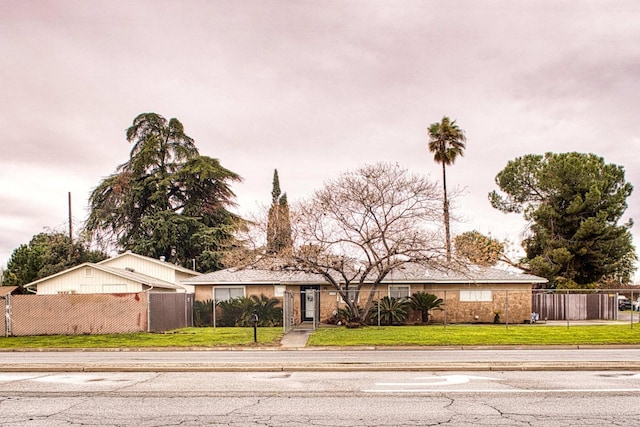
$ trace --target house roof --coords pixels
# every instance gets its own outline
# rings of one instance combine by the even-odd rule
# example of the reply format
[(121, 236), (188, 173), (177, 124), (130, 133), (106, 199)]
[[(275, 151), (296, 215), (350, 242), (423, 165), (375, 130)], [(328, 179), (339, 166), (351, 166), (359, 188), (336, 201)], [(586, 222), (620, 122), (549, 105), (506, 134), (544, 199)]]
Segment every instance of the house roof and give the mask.
[(282, 270), (250, 267), (248, 268), (232, 268), (216, 271), (181, 281), (186, 284), (217, 284), (234, 283), (253, 284), (306, 283), (326, 283), (322, 275), (293, 270)]
[(3, 297), (12, 293), (17, 289), (18, 289), (18, 286), (0, 286), (0, 297)]
[(137, 258), (146, 262), (149, 262), (167, 267), (180, 272), (194, 276), (200, 275), (201, 273), (169, 262), (160, 260), (155, 258), (145, 256), (134, 253), (130, 251), (128, 251), (110, 258), (108, 258), (97, 263), (101, 265), (107, 265), (117, 259), (130, 257)]
[[(406, 264), (401, 267), (395, 269), (384, 279), (382, 283), (421, 283), (444, 284), (479, 283), (531, 284), (536, 283), (546, 283), (547, 279), (524, 273), (518, 270), (508, 270), (492, 267), (471, 266), (465, 269), (434, 270), (418, 264)], [(232, 268), (209, 273), (182, 281), (186, 284), (231, 284), (295, 284), (300, 283), (309, 284), (326, 283), (325, 279), (319, 274), (310, 273), (289, 269), (249, 267), (245, 268)]]
[(82, 268), (90, 267), (113, 275), (119, 277), (141, 283), (141, 284), (153, 287), (167, 289), (183, 289), (181, 286), (177, 285), (139, 273), (123, 269), (105, 266), (103, 265), (91, 263), (85, 263), (35, 281), (25, 285), (24, 288), (34, 288), (39, 284), (57, 277), (65, 275)]
[(407, 264), (395, 269), (385, 278), (384, 282), (438, 283), (442, 284), (453, 283), (525, 283), (546, 283), (547, 279), (536, 276), (512, 268), (508, 269), (471, 265), (465, 268), (442, 270), (433, 270), (417, 264)]

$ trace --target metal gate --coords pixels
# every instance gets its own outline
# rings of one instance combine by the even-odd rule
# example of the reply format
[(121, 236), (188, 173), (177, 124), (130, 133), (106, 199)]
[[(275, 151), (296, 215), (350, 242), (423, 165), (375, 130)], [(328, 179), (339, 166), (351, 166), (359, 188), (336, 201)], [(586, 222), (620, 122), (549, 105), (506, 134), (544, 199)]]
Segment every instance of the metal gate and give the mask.
[(295, 327), (294, 313), (293, 309), (294, 305), (294, 297), (293, 293), (289, 291), (285, 291), (283, 297), (283, 325), (284, 333), (287, 333)]
[(149, 332), (161, 332), (174, 329), (193, 326), (193, 294), (179, 293), (149, 293), (149, 298), (148, 302), (149, 306), (148, 312), (149, 316), (148, 327)]
[(569, 293), (569, 291), (558, 290), (554, 293), (544, 291), (532, 293), (532, 311), (538, 314), (540, 320), (590, 320), (594, 319), (609, 320), (615, 320), (617, 316), (616, 298), (610, 294), (599, 293), (595, 294), (579, 293)]

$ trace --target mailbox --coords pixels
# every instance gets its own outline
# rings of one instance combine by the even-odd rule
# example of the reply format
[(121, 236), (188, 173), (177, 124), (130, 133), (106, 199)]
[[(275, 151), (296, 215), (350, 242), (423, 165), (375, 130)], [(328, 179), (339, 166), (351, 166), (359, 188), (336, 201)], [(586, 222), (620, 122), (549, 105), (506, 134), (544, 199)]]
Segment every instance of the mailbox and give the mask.
[(251, 316), (251, 322), (253, 323), (254, 335), (254, 343), (257, 343), (257, 330), (258, 320), (258, 316), (256, 312), (254, 312)]

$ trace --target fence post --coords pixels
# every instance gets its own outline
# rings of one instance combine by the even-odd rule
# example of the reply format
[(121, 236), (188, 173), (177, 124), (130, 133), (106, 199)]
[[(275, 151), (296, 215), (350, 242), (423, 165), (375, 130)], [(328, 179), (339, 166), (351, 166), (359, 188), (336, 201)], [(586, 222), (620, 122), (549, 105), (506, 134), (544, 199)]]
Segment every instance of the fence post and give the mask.
[(151, 301), (150, 292), (146, 290), (147, 302), (147, 332), (151, 332)]
[(313, 330), (315, 330), (319, 327), (320, 321), (320, 303), (321, 291), (322, 290), (318, 289), (317, 290), (313, 290), (314, 294), (314, 313), (313, 326)]
[[(633, 307), (633, 290), (632, 288), (630, 297), (631, 297), (631, 305), (630, 324), (630, 328), (633, 329), (633, 323), (634, 315), (635, 311)], [(640, 308), (639, 306), (639, 310), (640, 312)], [(617, 301), (616, 302), (617, 304)]]
[(11, 294), (7, 294), (5, 298), (5, 329), (4, 334), (5, 332), (5, 337), (10, 337), (12, 332), (11, 329)]
[(378, 294), (377, 297), (377, 320), (379, 330), (381, 328), (380, 309), (381, 309), (380, 304), (380, 292), (378, 289), (377, 294)]
[(567, 323), (567, 328), (569, 328), (569, 318), (568, 305), (569, 293), (569, 289), (567, 289), (566, 292), (565, 296), (564, 307), (565, 315)]
[(448, 291), (444, 290), (444, 311), (443, 318), (444, 316), (443, 323), (443, 327), (446, 328), (447, 320), (447, 292)]
[(214, 293), (214, 297), (212, 301), (212, 312), (213, 328), (215, 329), (217, 324), (216, 311), (217, 306), (215, 296), (215, 290)]
[(505, 324), (505, 328), (508, 329), (509, 319), (509, 298), (508, 289), (506, 289), (505, 292), (505, 318), (506, 316)]

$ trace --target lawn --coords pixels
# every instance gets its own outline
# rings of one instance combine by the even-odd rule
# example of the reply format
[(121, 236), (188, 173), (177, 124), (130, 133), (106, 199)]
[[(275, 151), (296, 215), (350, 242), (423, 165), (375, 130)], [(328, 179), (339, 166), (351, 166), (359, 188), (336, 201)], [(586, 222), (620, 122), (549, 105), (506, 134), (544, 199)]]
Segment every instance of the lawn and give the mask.
[[(640, 345), (640, 324), (631, 329), (629, 325), (557, 326), (527, 325), (512, 325), (507, 328), (503, 325), (430, 325), (426, 326), (367, 327), (350, 329), (342, 327), (322, 327), (313, 332), (307, 346), (450, 346), (515, 345), (580, 345), (625, 344)], [(0, 349), (31, 348), (173, 348), (257, 347), (278, 346), (283, 335), (282, 328), (266, 328), (258, 328), (258, 343), (253, 342), (253, 328), (186, 328), (166, 333), (144, 333), (97, 335), (66, 335), (19, 337), (0, 337)]]
[(608, 325), (574, 326), (568, 328), (564, 326), (514, 325), (507, 328), (503, 325), (449, 325), (445, 327), (441, 325), (423, 326), (367, 327), (354, 329), (340, 328), (321, 328), (314, 332), (308, 342), (308, 346), (471, 346), (494, 345), (589, 345), (612, 344), (640, 344), (640, 324), (631, 329), (629, 325)]
[(21, 348), (96, 348), (177, 347), (181, 348), (190, 347), (208, 347), (231, 346), (235, 347), (268, 346), (278, 345), (283, 334), (281, 327), (271, 328), (262, 327), (257, 330), (257, 343), (254, 343), (253, 328), (186, 328), (166, 333), (141, 333), (98, 335), (61, 335), (17, 337), (0, 337), (0, 349)]

